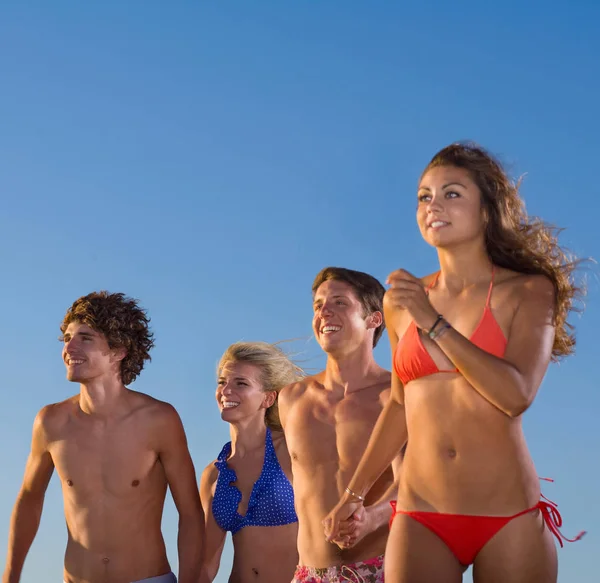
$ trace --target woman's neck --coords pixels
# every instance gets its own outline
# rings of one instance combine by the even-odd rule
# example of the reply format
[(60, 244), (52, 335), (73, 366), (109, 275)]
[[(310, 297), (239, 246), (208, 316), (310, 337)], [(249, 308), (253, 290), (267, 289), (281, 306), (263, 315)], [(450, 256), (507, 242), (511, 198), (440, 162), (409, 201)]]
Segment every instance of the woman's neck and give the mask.
[(477, 245), (463, 246), (459, 248), (443, 249), (438, 249), (438, 255), (441, 273), (440, 281), (449, 291), (459, 292), (470, 286), (478, 284), (485, 280), (489, 280), (493, 269), (493, 264), (486, 251), (484, 246), (478, 243)]
[(264, 411), (261, 415), (257, 415), (249, 419), (245, 419), (242, 421), (230, 424), (230, 432), (232, 448), (231, 455), (235, 454), (239, 457), (243, 457), (247, 454), (264, 447), (267, 428), (265, 422)]

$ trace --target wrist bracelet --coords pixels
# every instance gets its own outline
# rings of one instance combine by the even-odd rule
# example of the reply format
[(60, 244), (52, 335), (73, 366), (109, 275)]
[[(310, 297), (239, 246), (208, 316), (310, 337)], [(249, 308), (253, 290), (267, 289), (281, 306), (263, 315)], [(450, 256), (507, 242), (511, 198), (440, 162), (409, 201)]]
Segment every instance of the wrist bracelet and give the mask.
[(433, 339), (434, 338), (433, 334), (436, 328), (439, 324), (439, 323), (443, 321), (444, 317), (440, 314), (438, 314), (436, 319), (434, 323), (431, 327), (427, 332), (428, 336)]
[(349, 494), (353, 497), (360, 501), (360, 502), (364, 502), (365, 500), (366, 499), (362, 496), (353, 492), (349, 487), (345, 487), (345, 492)]
[(447, 329), (451, 328), (451, 325), (447, 322), (445, 321), (443, 326), (440, 327), (433, 335), (429, 333), (429, 338), (434, 341), (438, 339)]

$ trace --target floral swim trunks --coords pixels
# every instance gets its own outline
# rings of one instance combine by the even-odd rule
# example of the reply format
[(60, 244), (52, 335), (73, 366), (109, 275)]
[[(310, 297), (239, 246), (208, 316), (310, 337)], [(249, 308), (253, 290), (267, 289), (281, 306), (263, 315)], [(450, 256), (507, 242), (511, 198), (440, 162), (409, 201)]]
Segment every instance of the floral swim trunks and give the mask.
[(297, 566), (292, 583), (384, 583), (384, 555), (379, 556), (365, 561), (360, 561), (348, 564), (323, 568), (318, 568), (302, 566)]

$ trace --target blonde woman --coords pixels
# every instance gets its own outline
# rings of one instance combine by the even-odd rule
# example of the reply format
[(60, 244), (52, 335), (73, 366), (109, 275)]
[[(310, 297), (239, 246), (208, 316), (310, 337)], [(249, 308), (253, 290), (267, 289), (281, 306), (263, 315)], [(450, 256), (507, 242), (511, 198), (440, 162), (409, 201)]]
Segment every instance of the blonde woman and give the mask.
[(229, 578), (230, 583), (262, 582), (267, 583), (289, 582), (292, 578), (297, 560), (297, 524), (291, 480), (291, 463), (279, 421), (277, 407), (278, 392), (285, 386), (298, 380), (304, 374), (278, 346), (264, 342), (239, 342), (229, 346), (218, 364), (216, 398), (222, 419), (230, 424), (231, 441), (223, 447), (217, 459), (206, 467), (201, 477), (200, 490), (206, 517), (206, 542), (205, 571), (210, 582), (216, 577), (227, 532), (231, 532), (234, 548), (233, 568)]

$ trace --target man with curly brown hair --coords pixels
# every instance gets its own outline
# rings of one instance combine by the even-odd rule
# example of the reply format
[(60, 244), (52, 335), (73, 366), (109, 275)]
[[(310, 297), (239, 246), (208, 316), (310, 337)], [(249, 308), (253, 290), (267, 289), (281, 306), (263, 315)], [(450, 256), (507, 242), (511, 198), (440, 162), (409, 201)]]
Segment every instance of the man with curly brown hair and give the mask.
[(64, 401), (44, 407), (34, 421), (32, 445), (22, 486), (12, 515), (7, 560), (2, 583), (18, 583), (26, 556), (38, 529), (46, 490), (55, 467), (61, 482), (68, 533), (64, 567), (64, 583), (169, 583), (177, 581), (169, 565), (161, 530), (161, 520), (167, 487), (171, 490), (179, 515), (179, 583), (199, 583), (203, 546), (203, 516), (194, 469), (180, 417), (171, 405), (127, 388), (141, 372), (154, 343), (147, 315), (135, 300), (121, 294), (101, 291), (80, 298), (68, 309), (61, 326), (63, 347), (62, 354), (69, 380), (80, 384), (80, 393)]

